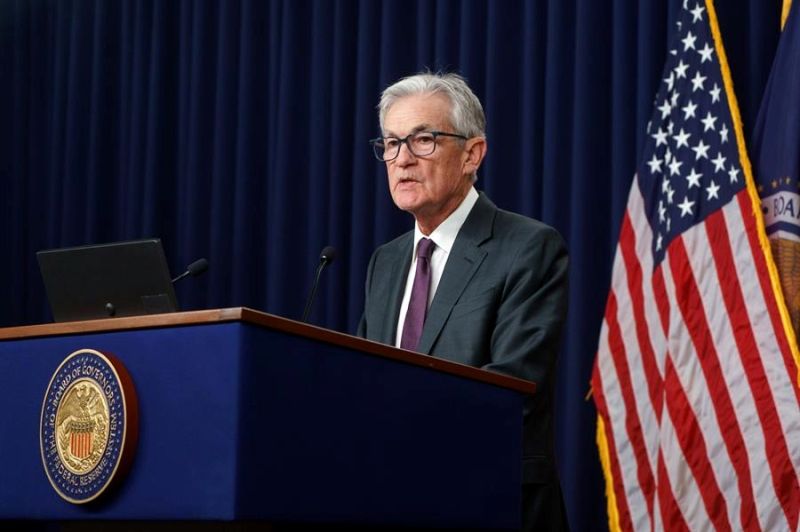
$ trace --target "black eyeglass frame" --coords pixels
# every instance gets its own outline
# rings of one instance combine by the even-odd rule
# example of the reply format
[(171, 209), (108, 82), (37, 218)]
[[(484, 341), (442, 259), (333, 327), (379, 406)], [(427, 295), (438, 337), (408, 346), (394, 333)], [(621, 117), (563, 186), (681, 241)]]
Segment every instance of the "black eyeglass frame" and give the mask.
[[(469, 140), (468, 136), (440, 131), (427, 131), (423, 130), (412, 133), (403, 138), (393, 137), (378, 137), (374, 139), (370, 139), (369, 142), (372, 145), (375, 158), (382, 162), (388, 162), (396, 159), (399, 155), (402, 145), (405, 144), (410, 152), (416, 157), (424, 157), (433, 154), (437, 145), (437, 138), (443, 136), (457, 138), (464, 140)], [(423, 133), (428, 134), (433, 136), (434, 146), (430, 153), (419, 155), (414, 152), (409, 142), (410, 138)], [(378, 155), (378, 147), (379, 143), (383, 143), (387, 139), (394, 139), (398, 141), (397, 149), (395, 155), (388, 159)], [(384, 146), (383, 153), (387, 152)]]

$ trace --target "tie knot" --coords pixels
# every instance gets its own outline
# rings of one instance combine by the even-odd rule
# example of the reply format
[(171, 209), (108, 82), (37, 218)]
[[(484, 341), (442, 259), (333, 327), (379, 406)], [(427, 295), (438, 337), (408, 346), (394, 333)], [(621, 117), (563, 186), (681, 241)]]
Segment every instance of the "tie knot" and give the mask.
[(430, 239), (426, 238), (422, 238), (419, 242), (417, 248), (417, 252), (418, 258), (430, 259), (430, 258), (435, 247), (435, 243)]

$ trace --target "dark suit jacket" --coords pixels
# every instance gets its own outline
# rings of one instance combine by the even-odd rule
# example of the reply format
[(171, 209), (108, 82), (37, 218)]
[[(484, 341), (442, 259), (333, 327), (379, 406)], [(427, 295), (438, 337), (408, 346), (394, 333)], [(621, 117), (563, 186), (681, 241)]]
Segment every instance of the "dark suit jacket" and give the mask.
[[(523, 482), (527, 484), (557, 482), (553, 460), (553, 425), (552, 408), (555, 367), (561, 329), (566, 316), (568, 260), (563, 240), (555, 230), (538, 221), (499, 209), (482, 193), (462, 227), (454, 243), (425, 322), (418, 351), (438, 357), (537, 382), (537, 393), (527, 401), (524, 424)], [(412, 256), (413, 235), (412, 231), (376, 249), (367, 270), (365, 310), (358, 331), (359, 336), (392, 345), (395, 340), (399, 311)]]

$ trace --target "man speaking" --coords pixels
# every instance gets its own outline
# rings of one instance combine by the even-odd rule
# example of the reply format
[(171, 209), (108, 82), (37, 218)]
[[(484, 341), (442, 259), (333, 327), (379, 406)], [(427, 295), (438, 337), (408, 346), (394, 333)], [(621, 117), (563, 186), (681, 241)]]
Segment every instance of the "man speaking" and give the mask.
[(562, 239), (555, 230), (538, 221), (499, 209), (472, 185), (487, 151), (484, 112), (480, 102), (460, 75), (423, 73), (400, 80), (383, 91), (378, 109), (382, 136), (371, 141), (377, 158), (386, 163), (389, 188), (395, 205), (415, 216), (415, 229), (376, 249), (367, 269), (365, 309), (357, 334), (368, 339), (537, 382), (537, 393), (526, 402), (523, 436), (522, 491), (522, 520), (524, 530), (557, 530), (568, 529), (553, 454), (553, 391), (559, 338), (567, 309), (568, 258)]

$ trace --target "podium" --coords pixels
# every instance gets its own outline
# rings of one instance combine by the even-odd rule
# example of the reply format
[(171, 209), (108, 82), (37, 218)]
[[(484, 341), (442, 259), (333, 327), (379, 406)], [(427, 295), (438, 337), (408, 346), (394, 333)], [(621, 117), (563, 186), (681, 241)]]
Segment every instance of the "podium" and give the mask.
[[(535, 384), (243, 308), (225, 309), (0, 329), (0, 519), (68, 520), (245, 521), (518, 529), (520, 513), (523, 400), (535, 390)], [(110, 495), (88, 505), (73, 505), (58, 497), (43, 469), (39, 437), (40, 415), (45, 392), (56, 368), (69, 354), (84, 347), (110, 353), (125, 364), (138, 394), (139, 436), (131, 469)]]

